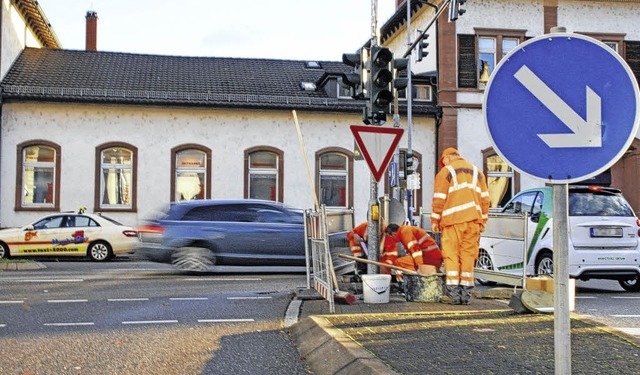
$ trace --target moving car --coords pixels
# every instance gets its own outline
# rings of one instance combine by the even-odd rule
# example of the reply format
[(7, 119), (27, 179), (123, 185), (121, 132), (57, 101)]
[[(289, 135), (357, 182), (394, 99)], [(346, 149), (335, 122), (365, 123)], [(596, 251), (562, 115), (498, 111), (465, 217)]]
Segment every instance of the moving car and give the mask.
[[(640, 224), (631, 207), (618, 189), (595, 186), (569, 186), (568, 195), (569, 256), (568, 257), (570, 277), (582, 280), (597, 279), (617, 280), (626, 291), (640, 291), (640, 265), (639, 228)], [(526, 275), (553, 275), (553, 252), (552, 187), (539, 187), (517, 193), (500, 212), (513, 214), (528, 213), (527, 225), (528, 240)], [(475, 267), (522, 275), (524, 251), (522, 243), (502, 238), (489, 238), (482, 236), (480, 242), (480, 254)], [(491, 283), (484, 280), (477, 280), (482, 284)]]
[(15, 256), (25, 257), (34, 256), (86, 256), (95, 261), (106, 261), (117, 255), (131, 253), (138, 241), (135, 229), (121, 224), (114, 220), (100, 214), (85, 214), (82, 210), (77, 213), (61, 213), (48, 215), (41, 218), (33, 223), (20, 228), (12, 228), (0, 230), (0, 259)]
[[(194, 200), (172, 204), (163, 218), (152, 220), (138, 228), (140, 242), (135, 252), (136, 256), (152, 261), (173, 264), (177, 269), (193, 271), (207, 271), (213, 266), (264, 266), (297, 267), (300, 271), (306, 265), (304, 227), (304, 215), (302, 210), (290, 208), (278, 202), (263, 200), (245, 199), (247, 200)], [(332, 237), (330, 246), (349, 247), (343, 232)]]

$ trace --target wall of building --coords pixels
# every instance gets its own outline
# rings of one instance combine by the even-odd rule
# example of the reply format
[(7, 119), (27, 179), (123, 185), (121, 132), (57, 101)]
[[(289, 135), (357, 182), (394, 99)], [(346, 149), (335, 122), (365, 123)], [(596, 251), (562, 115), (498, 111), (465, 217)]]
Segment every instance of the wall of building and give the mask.
[[(314, 203), (293, 117), (290, 111), (260, 111), (190, 108), (163, 108), (159, 107), (45, 103), (4, 103), (2, 113), (0, 183), (0, 227), (22, 225), (42, 215), (42, 212), (15, 211), (16, 159), (16, 145), (29, 140), (44, 139), (62, 146), (60, 209), (65, 210), (76, 210), (82, 205), (93, 211), (96, 146), (109, 142), (126, 142), (138, 148), (137, 213), (109, 213), (110, 216), (126, 224), (134, 225), (152, 216), (170, 203), (171, 148), (192, 142), (212, 149), (212, 198), (242, 198), (244, 191), (244, 150), (259, 145), (275, 147), (284, 151), (284, 203), (293, 207), (312, 208)], [(352, 115), (305, 112), (298, 109), (297, 113), (312, 175), (315, 176), (315, 152), (326, 147), (339, 147), (353, 151), (354, 140), (348, 125), (361, 123), (360, 115)], [(354, 203), (357, 221), (365, 221), (370, 192), (370, 171), (364, 161), (355, 161), (354, 166)], [(413, 148), (431, 161), (435, 156), (431, 144), (435, 130), (434, 119), (414, 119)], [(423, 202), (430, 204), (431, 185), (423, 189)], [(422, 174), (433, 175), (433, 167), (425, 163)], [(400, 145), (406, 145), (406, 134)]]
[(13, 62), (26, 46), (40, 48), (41, 46), (30, 29), (27, 26), (23, 18), (12, 5), (10, 0), (2, 0), (2, 9), (0, 13), (1, 17), (1, 31), (2, 41), (0, 44), (0, 79), (2, 79), (11, 66)]

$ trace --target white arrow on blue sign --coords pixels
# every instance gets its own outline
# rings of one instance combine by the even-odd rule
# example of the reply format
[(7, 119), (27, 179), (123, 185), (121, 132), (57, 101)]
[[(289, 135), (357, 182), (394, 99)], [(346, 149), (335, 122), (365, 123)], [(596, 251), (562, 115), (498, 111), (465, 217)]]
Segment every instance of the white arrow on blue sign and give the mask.
[(576, 34), (554, 33), (536, 37), (520, 45), (504, 57), (491, 76), (485, 91), (483, 113), (486, 127), (497, 153), (519, 172), (554, 183), (569, 183), (581, 181), (595, 176), (610, 168), (626, 151), (636, 135), (640, 122), (640, 93), (636, 79), (627, 64), (612, 48), (592, 38)]

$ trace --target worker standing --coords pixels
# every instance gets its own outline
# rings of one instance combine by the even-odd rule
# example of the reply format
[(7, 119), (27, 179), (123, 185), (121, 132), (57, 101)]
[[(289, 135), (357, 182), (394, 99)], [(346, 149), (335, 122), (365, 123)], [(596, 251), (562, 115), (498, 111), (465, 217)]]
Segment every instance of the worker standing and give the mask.
[(433, 265), (438, 271), (442, 264), (443, 258), (439, 247), (435, 241), (424, 229), (413, 226), (399, 226), (395, 224), (389, 224), (384, 232), (396, 242), (401, 242), (408, 254), (402, 257), (397, 258), (394, 264), (400, 267), (418, 271), (420, 265)]
[[(368, 222), (363, 222), (347, 233), (347, 239), (349, 242), (351, 254), (355, 257), (367, 259), (367, 256), (363, 248), (363, 243), (366, 247)], [(393, 265), (398, 256), (397, 243), (383, 233), (384, 239), (384, 246), (381, 254), (379, 260), (382, 263)], [(356, 267), (359, 274), (365, 274), (367, 267), (366, 263), (360, 262), (356, 262)], [(381, 273), (389, 274), (391, 270), (388, 268), (381, 267)]]
[(471, 296), (471, 290), (474, 286), (474, 266), (479, 254), (479, 245), (480, 233), (484, 230), (488, 217), (490, 199), (484, 174), (478, 168), (462, 158), (455, 148), (450, 147), (444, 150), (438, 164), (441, 169), (435, 177), (431, 219), (433, 234), (442, 232), (441, 243), (445, 269), (445, 294), (441, 298), (439, 302), (453, 304), (469, 304)]

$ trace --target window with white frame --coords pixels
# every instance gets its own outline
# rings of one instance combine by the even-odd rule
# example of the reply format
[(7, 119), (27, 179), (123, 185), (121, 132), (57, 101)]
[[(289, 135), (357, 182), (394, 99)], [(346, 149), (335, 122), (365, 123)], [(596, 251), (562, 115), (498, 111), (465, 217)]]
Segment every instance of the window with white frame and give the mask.
[[(413, 92), (412, 100), (417, 101), (433, 101), (432, 92), (432, 86), (430, 85), (416, 84), (418, 85), (413, 85), (412, 94)], [(398, 90), (398, 98), (402, 100), (406, 100), (406, 89)]]
[(100, 151), (100, 194), (99, 207), (102, 209), (108, 208), (115, 209), (132, 209), (133, 194), (132, 188), (134, 181), (134, 170), (133, 172), (134, 153), (131, 149), (120, 146), (106, 147)]
[(507, 37), (499, 35), (492, 36), (478, 36), (478, 49), (479, 87), (483, 89), (486, 85), (498, 62), (512, 50), (517, 47), (520, 42), (520, 38)]
[(203, 151), (195, 149), (185, 149), (175, 153), (175, 194), (174, 201), (178, 202), (205, 198), (207, 178), (207, 154)]
[(349, 200), (348, 194), (349, 190), (348, 182), (349, 168), (349, 160), (347, 156), (341, 153), (335, 152), (328, 152), (319, 156), (319, 203), (324, 204), (329, 207), (347, 207)]
[(279, 194), (280, 189), (279, 184), (279, 174), (280, 156), (275, 152), (263, 150), (259, 150), (248, 153), (248, 197), (254, 199), (262, 199), (276, 201), (281, 201)]
[(510, 166), (497, 154), (492, 154), (485, 157), (487, 185), (492, 207), (503, 207), (515, 194), (514, 172)]
[(58, 175), (59, 151), (57, 145), (37, 144), (19, 146), (21, 157), (21, 166), (19, 171), (20, 187), (21, 187), (19, 208), (54, 208), (58, 206), (57, 198), (59, 195), (56, 190), (59, 185), (57, 182)]

